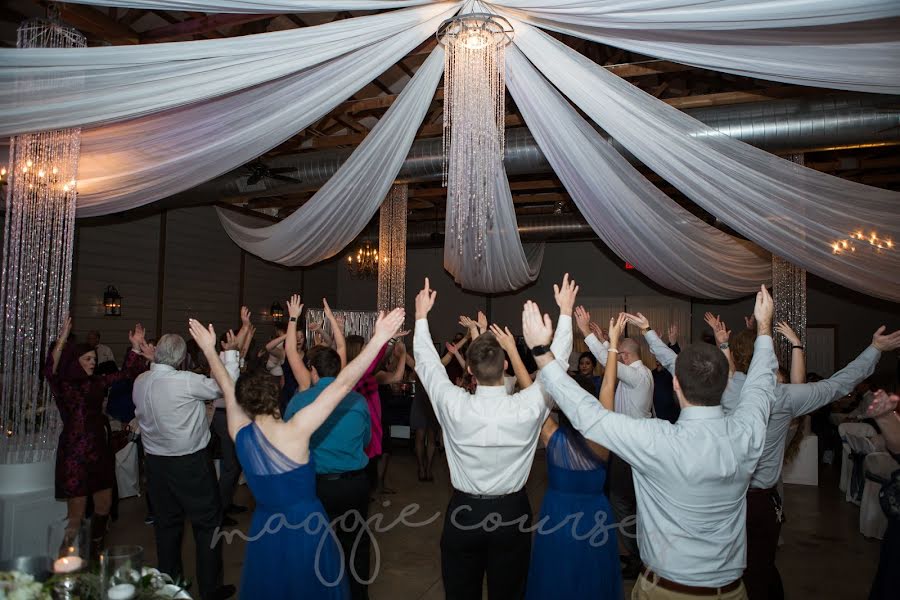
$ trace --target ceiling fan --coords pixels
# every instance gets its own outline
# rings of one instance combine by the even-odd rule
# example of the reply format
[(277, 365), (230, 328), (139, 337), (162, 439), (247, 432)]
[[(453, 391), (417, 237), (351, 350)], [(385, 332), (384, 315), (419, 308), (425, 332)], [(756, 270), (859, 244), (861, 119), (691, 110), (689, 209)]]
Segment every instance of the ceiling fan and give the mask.
[(265, 178), (274, 179), (291, 183), (302, 183), (301, 179), (282, 174), (297, 170), (293, 167), (288, 167), (270, 168), (260, 161), (257, 161), (244, 166), (249, 172), (246, 183), (249, 186), (256, 185)]

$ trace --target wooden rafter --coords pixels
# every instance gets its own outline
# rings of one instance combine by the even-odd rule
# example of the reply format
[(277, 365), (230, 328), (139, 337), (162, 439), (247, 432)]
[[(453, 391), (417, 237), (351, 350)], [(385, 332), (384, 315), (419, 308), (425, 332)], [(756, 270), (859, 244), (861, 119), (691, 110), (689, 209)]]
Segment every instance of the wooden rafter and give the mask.
[(84, 32), (90, 34), (94, 37), (115, 44), (139, 44), (139, 35), (129, 27), (113, 19), (108, 15), (89, 6), (59, 3), (60, 18), (67, 23)]
[(221, 28), (235, 26), (273, 18), (278, 15), (268, 14), (212, 14), (159, 27), (141, 34), (140, 39), (143, 43), (161, 42), (174, 40), (198, 34), (202, 34), (214, 31)]

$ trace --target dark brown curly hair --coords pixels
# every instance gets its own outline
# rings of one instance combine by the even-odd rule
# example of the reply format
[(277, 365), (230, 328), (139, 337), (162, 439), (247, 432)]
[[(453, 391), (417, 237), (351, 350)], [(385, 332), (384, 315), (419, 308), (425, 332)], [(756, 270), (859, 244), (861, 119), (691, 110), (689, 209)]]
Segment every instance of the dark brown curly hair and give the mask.
[(263, 369), (259, 369), (247, 373), (238, 378), (235, 391), (237, 403), (249, 417), (254, 418), (260, 415), (270, 415), (280, 419), (279, 396), (280, 392), (276, 379)]

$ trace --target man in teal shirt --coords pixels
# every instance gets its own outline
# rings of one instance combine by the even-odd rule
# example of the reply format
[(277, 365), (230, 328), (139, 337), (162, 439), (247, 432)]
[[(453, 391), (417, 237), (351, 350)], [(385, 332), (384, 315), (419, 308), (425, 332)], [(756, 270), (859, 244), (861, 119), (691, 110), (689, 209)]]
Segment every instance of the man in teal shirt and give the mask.
[[(366, 582), (369, 578), (369, 539), (362, 535), (357, 542), (359, 530), (368, 518), (369, 490), (365, 469), (369, 460), (364, 450), (371, 436), (371, 421), (365, 397), (355, 392), (350, 392), (311, 437), (310, 450), (317, 478), (317, 494), (325, 509), (342, 549), (349, 575), (353, 600), (368, 599)], [(307, 390), (296, 393), (289, 403), (284, 415), (285, 421), (314, 402), (318, 396), (337, 376), (341, 368), (341, 360), (336, 351), (327, 347), (318, 346), (310, 350), (308, 357), (312, 386)]]

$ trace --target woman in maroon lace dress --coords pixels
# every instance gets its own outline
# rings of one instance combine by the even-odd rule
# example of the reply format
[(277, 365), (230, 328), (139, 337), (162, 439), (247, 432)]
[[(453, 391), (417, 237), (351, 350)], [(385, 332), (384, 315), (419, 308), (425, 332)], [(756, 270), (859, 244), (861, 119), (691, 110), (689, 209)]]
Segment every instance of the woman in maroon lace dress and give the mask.
[(112, 500), (112, 487), (115, 481), (114, 455), (108, 443), (103, 405), (107, 387), (118, 380), (136, 377), (147, 368), (147, 358), (152, 360), (154, 348), (144, 342), (144, 328), (139, 324), (128, 334), (133, 347), (128, 354), (122, 371), (104, 375), (94, 375), (97, 359), (95, 350), (86, 344), (67, 344), (72, 320), (67, 317), (56, 343), (47, 361), (45, 374), (50, 385), (63, 422), (57, 453), (55, 481), (56, 497), (67, 501), (67, 517), (70, 529), (74, 530), (84, 517), (87, 497), (93, 495), (94, 513), (91, 523), (92, 553), (97, 553), (102, 545)]

